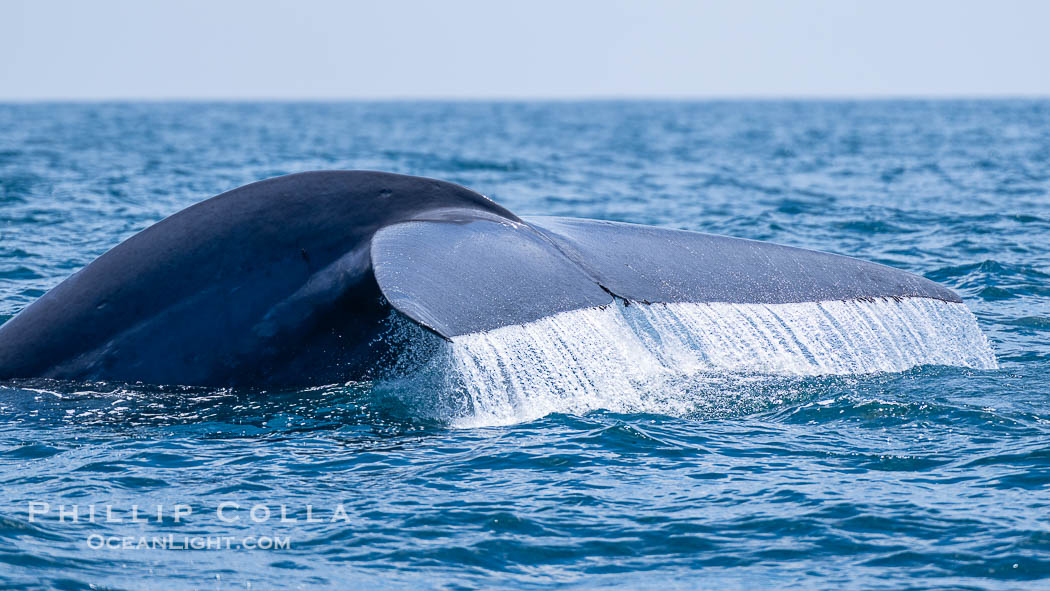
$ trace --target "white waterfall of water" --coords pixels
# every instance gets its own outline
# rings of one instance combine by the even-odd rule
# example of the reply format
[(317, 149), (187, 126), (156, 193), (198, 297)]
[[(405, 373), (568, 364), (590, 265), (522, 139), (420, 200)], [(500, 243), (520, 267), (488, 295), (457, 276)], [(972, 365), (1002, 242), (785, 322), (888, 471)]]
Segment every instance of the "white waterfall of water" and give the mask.
[(992, 369), (998, 364), (972, 313), (963, 305), (922, 298), (906, 298), (773, 304), (690, 303), (617, 305), (567, 312), (530, 323), (453, 338), (448, 352), (471, 411), (466, 424), (506, 424), (537, 418), (553, 412), (583, 412), (600, 409), (622, 412), (657, 412), (675, 414), (689, 401), (667, 394), (668, 387), (701, 374), (709, 381), (728, 374), (788, 376), (836, 375), (902, 371), (915, 366), (933, 364)]

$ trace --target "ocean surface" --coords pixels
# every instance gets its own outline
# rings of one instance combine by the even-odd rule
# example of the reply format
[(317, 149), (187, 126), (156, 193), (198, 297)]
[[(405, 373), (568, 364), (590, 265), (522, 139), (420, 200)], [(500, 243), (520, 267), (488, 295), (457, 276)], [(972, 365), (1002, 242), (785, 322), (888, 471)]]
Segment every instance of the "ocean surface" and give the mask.
[[(134, 233), (192, 203), (255, 180), (312, 169), (375, 169), (440, 178), (473, 188), (521, 215), (580, 216), (697, 230), (841, 253), (915, 272), (958, 291), (966, 308), (883, 302), (820, 309), (846, 336), (832, 344), (821, 340), (815, 308), (661, 307), (581, 311), (528, 326), (461, 338), (423, 370), (369, 382), (267, 392), (89, 383), (16, 382), (0, 385), (0, 588), (95, 589), (454, 588), (985, 589), (1050, 588), (1050, 101), (396, 103), (132, 103), (0, 105), (0, 321), (5, 321), (77, 269)], [(809, 354), (772, 349), (770, 331), (787, 331)], [(659, 332), (659, 345), (631, 328), (641, 317)], [(623, 334), (615, 353), (592, 343)]]

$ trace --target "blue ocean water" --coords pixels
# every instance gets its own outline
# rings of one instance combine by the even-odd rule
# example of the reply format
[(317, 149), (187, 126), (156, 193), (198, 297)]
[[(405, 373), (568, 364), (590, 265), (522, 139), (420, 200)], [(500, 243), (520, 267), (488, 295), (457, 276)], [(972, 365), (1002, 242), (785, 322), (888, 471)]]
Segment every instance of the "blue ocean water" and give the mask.
[[(906, 269), (947, 285), (962, 295), (999, 359), (997, 370), (925, 365), (900, 372), (730, 380), (702, 375), (702, 383), (664, 383), (649, 403), (566, 405), (516, 421), (466, 421), (440, 412), (441, 384), (420, 380), (335, 385), (299, 391), (262, 392), (91, 384), (0, 384), (0, 588), (458, 588), (495, 587), (1011, 589), (1048, 584), (1050, 560), (1050, 101), (1015, 101), (163, 104), (137, 103), (0, 105), (0, 320), (5, 320), (120, 240), (194, 202), (254, 180), (310, 169), (376, 169), (442, 178), (476, 189), (517, 213), (591, 217), (705, 231), (842, 253)], [(166, 537), (169, 548), (139, 547), (139, 540)]]

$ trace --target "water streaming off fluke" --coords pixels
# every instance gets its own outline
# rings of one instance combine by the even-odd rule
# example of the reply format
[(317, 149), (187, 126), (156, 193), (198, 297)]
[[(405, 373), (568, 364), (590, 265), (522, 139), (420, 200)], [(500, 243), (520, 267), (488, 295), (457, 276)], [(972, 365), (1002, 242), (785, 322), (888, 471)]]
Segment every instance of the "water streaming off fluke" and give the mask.
[(679, 414), (691, 407), (687, 383), (711, 385), (726, 376), (809, 376), (898, 372), (920, 365), (948, 365), (984, 369), (994, 369), (998, 364), (972, 313), (963, 305), (917, 297), (899, 300), (833, 301), (766, 305), (762, 304), (694, 303), (613, 305), (564, 313), (524, 325), (455, 337), (449, 347), (454, 373), (467, 399), (471, 424), (513, 423), (557, 412), (583, 412), (600, 409), (624, 412), (655, 412)]

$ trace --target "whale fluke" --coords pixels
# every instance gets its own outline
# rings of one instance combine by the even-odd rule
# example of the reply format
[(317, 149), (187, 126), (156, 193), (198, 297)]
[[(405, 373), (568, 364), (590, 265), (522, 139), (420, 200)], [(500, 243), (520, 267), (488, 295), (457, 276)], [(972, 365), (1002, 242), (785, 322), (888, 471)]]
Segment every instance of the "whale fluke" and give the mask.
[(308, 385), (366, 377), (383, 351), (376, 338), (393, 310), (447, 339), (524, 324), (568, 312), (622, 303), (778, 304), (880, 298), (916, 298), (959, 303), (959, 296), (936, 283), (900, 270), (846, 257), (748, 240), (621, 223), (550, 217), (520, 218), (480, 194), (454, 184), (430, 179), (370, 171), (320, 171), (284, 176), (247, 185), (189, 207), (131, 237), (61, 283), (0, 327), (0, 379), (37, 377), (196, 385)]

